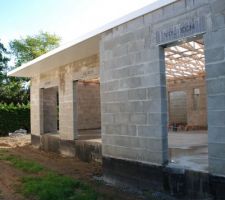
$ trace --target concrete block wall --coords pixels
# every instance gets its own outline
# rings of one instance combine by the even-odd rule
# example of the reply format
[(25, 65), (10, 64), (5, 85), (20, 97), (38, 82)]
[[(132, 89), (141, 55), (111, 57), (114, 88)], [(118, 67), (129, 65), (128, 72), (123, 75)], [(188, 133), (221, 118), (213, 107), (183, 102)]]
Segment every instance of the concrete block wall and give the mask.
[(39, 89), (39, 79), (35, 77), (36, 78), (32, 78), (31, 83), (30, 96), (31, 110), (30, 115), (31, 113), (31, 133), (34, 135), (39, 135), (43, 133), (43, 100), (42, 102), (43, 96), (43, 90)]
[[(167, 83), (167, 91), (168, 93), (176, 91), (184, 91), (186, 94), (186, 107), (184, 108), (186, 113), (187, 113), (187, 119), (186, 123), (191, 126), (196, 126), (207, 127), (207, 100), (206, 85), (206, 81), (204, 77), (196, 79), (197, 78), (191, 79), (184, 79), (181, 81), (177, 80), (176, 82), (171, 81)], [(199, 107), (196, 111), (194, 108), (194, 95), (193, 97), (194, 92), (194, 88), (198, 88), (200, 90), (199, 103)], [(169, 123), (170, 123), (174, 122), (173, 121), (170, 117), (170, 119)], [(171, 116), (171, 112), (169, 108), (169, 115)], [(170, 105), (173, 102), (169, 102)]]
[(78, 81), (77, 83), (76, 81), (76, 86), (77, 92), (76, 90), (77, 98), (77, 110), (78, 130), (96, 129), (100, 129), (101, 127), (101, 120), (100, 99), (100, 84), (97, 82), (90, 82)]
[(182, 124), (187, 124), (187, 96), (186, 92), (182, 91), (175, 91), (171, 92), (168, 92), (168, 124), (172, 125), (173, 123)]
[(39, 136), (44, 133), (43, 120), (43, 90), (54, 87), (58, 87), (59, 93), (59, 132), (61, 140), (72, 140), (78, 137), (77, 114), (77, 107), (76, 96), (74, 88), (74, 81), (86, 79), (93, 79), (99, 77), (99, 55), (94, 55), (89, 57), (70, 63), (57, 69), (52, 70), (32, 78), (31, 83), (31, 134)]
[(167, 27), (174, 24), (178, 24), (184, 20), (204, 16), (206, 20), (206, 29), (210, 29), (211, 24), (210, 15), (211, 5), (208, 0), (201, 1), (193, 0), (180, 0), (174, 3), (137, 18), (105, 32), (102, 36), (100, 47), (100, 64), (101, 92), (102, 126), (103, 152), (103, 157), (109, 157), (159, 165), (167, 163), (168, 157), (167, 128), (167, 105), (164, 56), (163, 47), (157, 44), (156, 31), (163, 27)]
[(215, 0), (211, 2), (212, 16), (212, 30), (206, 33), (204, 37), (205, 45), (206, 65), (207, 79), (208, 101), (208, 122), (209, 162), (209, 170), (212, 174), (219, 175), (225, 175), (225, 115), (225, 1), (221, 0)]
[(158, 47), (151, 46), (150, 42), (151, 36), (151, 30), (150, 25), (146, 24), (144, 17), (140, 17), (116, 28), (104, 34), (102, 38), (100, 53), (101, 66), (100, 70), (101, 86), (102, 124), (103, 156), (155, 164), (163, 164), (167, 162), (167, 153), (166, 114), (167, 110), (166, 105), (166, 91), (164, 71), (164, 55), (162, 50)]

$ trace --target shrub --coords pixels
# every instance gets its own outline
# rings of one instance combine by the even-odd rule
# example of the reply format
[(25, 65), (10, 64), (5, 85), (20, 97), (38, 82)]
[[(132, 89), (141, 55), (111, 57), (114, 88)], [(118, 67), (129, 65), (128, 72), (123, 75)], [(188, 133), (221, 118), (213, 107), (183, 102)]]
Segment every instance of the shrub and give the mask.
[(18, 104), (19, 105), (9, 104), (1, 104), (0, 102), (0, 136), (3, 136), (8, 135), (9, 132), (13, 132), (16, 130), (21, 129), (19, 128), (26, 129), (29, 133), (30, 129), (30, 105)]

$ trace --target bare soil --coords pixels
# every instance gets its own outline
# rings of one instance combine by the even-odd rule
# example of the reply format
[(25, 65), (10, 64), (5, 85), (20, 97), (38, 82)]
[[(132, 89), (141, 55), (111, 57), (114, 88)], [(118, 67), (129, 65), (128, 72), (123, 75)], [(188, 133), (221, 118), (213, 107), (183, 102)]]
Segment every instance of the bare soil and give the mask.
[[(102, 176), (102, 168), (100, 163), (86, 163), (79, 160), (75, 158), (66, 158), (54, 153), (45, 152), (38, 149), (33, 148), (30, 144), (30, 135), (15, 137), (8, 137), (0, 138), (0, 149), (7, 148), (10, 154), (20, 156), (25, 159), (33, 160), (41, 164), (47, 168), (57, 172), (60, 174), (69, 176), (83, 181), (91, 185), (95, 190), (104, 195), (106, 200), (136, 200), (143, 199), (139, 196), (126, 192), (93, 179), (94, 176)], [(17, 192), (17, 185), (20, 184), (20, 178), (28, 174), (16, 169), (9, 164), (5, 161), (0, 160), (0, 200), (20, 200), (25, 199), (22, 195)]]

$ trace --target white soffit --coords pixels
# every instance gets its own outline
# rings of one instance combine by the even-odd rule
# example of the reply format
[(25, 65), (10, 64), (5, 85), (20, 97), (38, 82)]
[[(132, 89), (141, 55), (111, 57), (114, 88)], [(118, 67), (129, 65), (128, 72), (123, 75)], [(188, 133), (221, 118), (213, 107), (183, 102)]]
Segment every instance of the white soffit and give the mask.
[(8, 71), (8, 76), (25, 77), (32, 77), (38, 74), (46, 72), (54, 68), (56, 68), (72, 62), (79, 59), (95, 54), (99, 52), (99, 48), (100, 34), (117, 26), (143, 15), (160, 8), (179, 0), (159, 0), (151, 4), (133, 12), (125, 16), (105, 25), (101, 27), (78, 38), (74, 41), (65, 45), (63, 45), (35, 59), (9, 72)]

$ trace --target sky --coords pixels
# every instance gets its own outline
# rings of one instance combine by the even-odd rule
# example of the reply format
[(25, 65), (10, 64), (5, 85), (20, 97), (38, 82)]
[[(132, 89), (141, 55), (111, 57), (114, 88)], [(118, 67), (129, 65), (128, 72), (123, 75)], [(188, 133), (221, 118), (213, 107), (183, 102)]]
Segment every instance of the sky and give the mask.
[(8, 42), (14, 39), (18, 39), (27, 35), (32, 35), (36, 34), (40, 31), (46, 31), (50, 33), (54, 33), (62, 38), (61, 45), (69, 42), (82, 35), (106, 24), (131, 12), (152, 3), (157, 0), (0, 0), (0, 41), (7, 45)]

